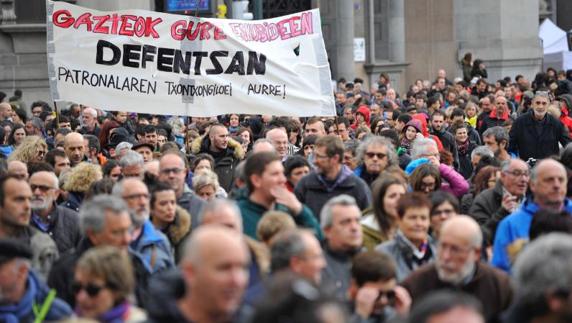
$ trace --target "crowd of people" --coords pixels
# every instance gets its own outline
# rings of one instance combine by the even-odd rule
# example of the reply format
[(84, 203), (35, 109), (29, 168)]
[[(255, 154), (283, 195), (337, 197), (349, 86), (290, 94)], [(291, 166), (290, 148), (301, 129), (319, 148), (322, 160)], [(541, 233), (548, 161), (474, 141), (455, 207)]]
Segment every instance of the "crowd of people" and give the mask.
[(10, 99), (0, 94), (0, 322), (21, 322), (89, 319), (104, 322), (555, 322), (569, 322), (572, 317), (572, 210), (570, 178), (572, 171), (571, 119), (572, 99), (572, 72), (546, 70), (530, 81), (521, 75), (490, 82), (485, 65), (469, 56), (463, 58), (463, 76), (452, 80), (440, 69), (434, 80), (418, 80), (399, 94), (384, 72), (368, 92), (362, 79), (335, 81), (336, 116), (307, 118), (235, 114), (212, 117), (185, 117), (131, 113), (73, 104), (58, 110), (46, 102), (25, 103), (28, 98), (18, 89)]

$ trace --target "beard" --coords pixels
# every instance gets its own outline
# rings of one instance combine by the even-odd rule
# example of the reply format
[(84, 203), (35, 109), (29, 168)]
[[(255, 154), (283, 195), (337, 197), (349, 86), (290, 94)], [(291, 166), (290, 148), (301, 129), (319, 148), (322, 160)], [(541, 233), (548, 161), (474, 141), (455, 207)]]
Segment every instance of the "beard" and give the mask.
[(139, 228), (143, 226), (143, 224), (148, 220), (150, 215), (149, 211), (145, 210), (135, 210), (130, 212), (131, 216), (132, 223), (135, 228)]
[(476, 266), (475, 262), (471, 260), (467, 261), (460, 271), (455, 273), (450, 273), (444, 270), (442, 265), (439, 260), (437, 260), (436, 267), (439, 279), (443, 281), (454, 285), (458, 285), (462, 283), (468, 276), (472, 274)]
[(33, 199), (31, 202), (31, 209), (34, 211), (42, 211), (47, 209), (51, 206), (52, 202), (52, 200), (50, 199), (40, 200), (42, 199)]

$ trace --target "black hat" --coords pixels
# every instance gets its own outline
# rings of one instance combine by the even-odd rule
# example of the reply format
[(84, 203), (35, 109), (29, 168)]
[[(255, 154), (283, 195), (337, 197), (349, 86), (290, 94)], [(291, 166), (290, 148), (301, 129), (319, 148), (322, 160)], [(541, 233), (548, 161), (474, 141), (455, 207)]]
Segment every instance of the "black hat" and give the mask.
[(139, 148), (142, 147), (147, 147), (152, 151), (156, 150), (155, 149), (155, 148), (152, 144), (143, 142), (139, 142), (141, 143), (136, 143), (131, 149), (135, 151)]
[(17, 258), (32, 259), (32, 251), (30, 247), (21, 241), (16, 240), (12, 239), (0, 239), (0, 264), (2, 264), (13, 259)]

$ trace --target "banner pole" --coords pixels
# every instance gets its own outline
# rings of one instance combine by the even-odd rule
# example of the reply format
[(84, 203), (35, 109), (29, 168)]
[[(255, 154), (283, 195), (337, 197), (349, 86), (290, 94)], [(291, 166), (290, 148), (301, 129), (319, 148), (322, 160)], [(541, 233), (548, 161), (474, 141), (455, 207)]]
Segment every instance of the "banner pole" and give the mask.
[(59, 128), (60, 119), (60, 115), (58, 110), (56, 101), (54, 101), (54, 108), (56, 116), (56, 130), (60, 129)]

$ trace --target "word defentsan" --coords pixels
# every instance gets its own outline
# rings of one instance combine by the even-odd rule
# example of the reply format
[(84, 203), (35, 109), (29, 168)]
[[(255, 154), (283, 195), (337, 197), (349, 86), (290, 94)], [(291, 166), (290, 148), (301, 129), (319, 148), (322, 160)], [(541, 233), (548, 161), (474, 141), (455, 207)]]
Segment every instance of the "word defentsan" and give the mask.
[(249, 50), (246, 57), (243, 51), (237, 51), (233, 53), (226, 51), (214, 51), (210, 52), (202, 51), (184, 51), (177, 49), (157, 47), (150, 45), (142, 45), (124, 44), (121, 48), (108, 41), (99, 40), (97, 44), (96, 59), (97, 64), (110, 66), (120, 64), (126, 67), (137, 68), (145, 68), (149, 63), (155, 65), (157, 70), (164, 72), (200, 75), (234, 74), (243, 75), (264, 75), (266, 71), (266, 55)]

